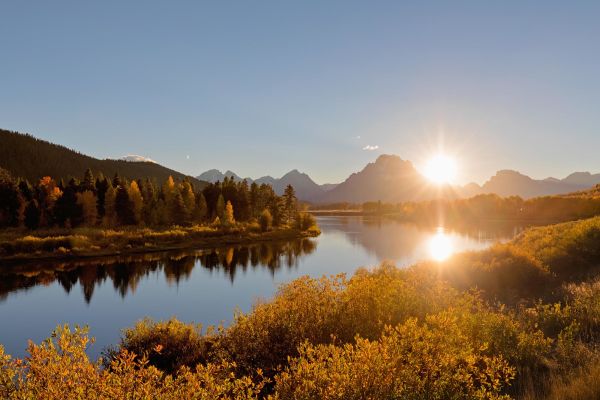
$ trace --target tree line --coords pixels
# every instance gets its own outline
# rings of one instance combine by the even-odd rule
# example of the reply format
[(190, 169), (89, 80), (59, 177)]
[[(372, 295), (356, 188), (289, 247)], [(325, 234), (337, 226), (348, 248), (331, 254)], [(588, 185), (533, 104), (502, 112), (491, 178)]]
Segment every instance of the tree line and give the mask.
[(31, 229), (57, 227), (97, 226), (108, 227), (136, 225), (152, 226), (183, 225), (210, 223), (221, 226), (230, 226), (236, 223), (258, 220), (264, 228), (288, 224), (297, 219), (298, 204), (293, 186), (288, 185), (283, 196), (278, 196), (270, 185), (234, 181), (228, 178), (221, 182), (212, 183), (197, 192), (187, 178), (177, 182), (170, 176), (160, 185), (150, 178), (131, 180), (116, 175), (111, 179), (102, 175), (94, 176), (90, 169), (86, 170), (82, 180), (74, 178), (65, 183), (62, 179), (57, 182), (47, 175), (32, 185), (27, 179), (14, 179), (7, 171), (0, 169), (0, 227), (23, 226)]

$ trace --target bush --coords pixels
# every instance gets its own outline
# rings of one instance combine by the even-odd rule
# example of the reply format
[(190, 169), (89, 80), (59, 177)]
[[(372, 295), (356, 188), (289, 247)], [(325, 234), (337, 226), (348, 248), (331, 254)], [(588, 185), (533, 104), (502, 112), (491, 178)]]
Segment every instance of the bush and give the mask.
[(372, 399), (508, 399), (500, 393), (514, 377), (515, 372), (501, 356), (487, 356), (461, 333), (458, 327), (452, 320), (437, 317), (432, 325), (420, 325), (413, 318), (393, 329), (389, 327), (378, 341), (357, 338), (356, 343), (337, 346), (332, 344), (315, 346), (305, 342), (300, 348), (299, 356), (293, 360), (283, 373), (276, 377), (275, 397), (282, 399), (323, 399), (327, 400)]
[(200, 363), (206, 362), (208, 351), (211, 345), (211, 333), (203, 336), (201, 326), (186, 324), (175, 319), (165, 321), (155, 322), (148, 319), (144, 319), (136, 324), (133, 328), (125, 329), (118, 351), (116, 350), (109, 351), (109, 357), (114, 360), (118, 354), (124, 350), (146, 358), (149, 364), (161, 370), (171, 374), (177, 372), (182, 366), (193, 367)]
[(497, 300), (506, 303), (515, 303), (524, 298), (535, 298), (544, 294), (552, 279), (551, 275), (543, 264), (525, 251), (511, 244), (500, 244), (483, 251), (459, 254), (451, 258), (440, 267), (436, 264), (430, 264), (429, 268), (434, 271), (439, 271), (440, 277), (448, 281), (454, 286), (462, 290), (473, 288), (483, 290), (486, 297), (493, 300)]
[(259, 219), (259, 223), (262, 231), (264, 232), (268, 231), (272, 229), (273, 219), (272, 215), (268, 209), (265, 209), (260, 215)]
[(253, 400), (258, 398), (266, 383), (257, 371), (253, 382), (249, 377), (238, 378), (234, 373), (234, 365), (224, 362), (216, 364), (198, 365), (193, 369), (183, 367), (176, 376), (167, 375), (149, 364), (147, 360), (125, 350), (114, 356), (108, 368), (103, 368), (99, 362), (93, 362), (89, 360), (85, 351), (91, 341), (87, 334), (87, 329), (76, 329), (72, 332), (67, 325), (57, 329), (52, 336), (40, 345), (30, 343), (28, 347), (29, 356), (22, 360), (11, 360), (0, 345), (0, 398), (5, 399), (40, 399), (44, 400), (65, 399), (146, 399), (150, 400), (213, 399)]

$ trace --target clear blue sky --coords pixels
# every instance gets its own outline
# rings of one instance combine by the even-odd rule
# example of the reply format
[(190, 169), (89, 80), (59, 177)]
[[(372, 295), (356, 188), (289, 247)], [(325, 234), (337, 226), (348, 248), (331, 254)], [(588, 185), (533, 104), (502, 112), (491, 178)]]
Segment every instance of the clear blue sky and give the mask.
[(393, 153), (418, 163), (433, 151), (441, 135), (447, 150), (458, 154), (462, 181), (482, 181), (501, 168), (516, 169), (535, 177), (562, 176), (576, 170), (600, 171), (600, 2), (502, 1), (389, 2), (385, 1), (345, 1), (177, 1), (95, 1), (9, 1), (0, 3), (0, 127), (25, 132), (101, 158), (140, 154), (193, 176), (209, 168), (231, 169), (244, 176), (279, 175), (293, 168), (309, 173), (319, 183), (339, 181), (382, 153)]

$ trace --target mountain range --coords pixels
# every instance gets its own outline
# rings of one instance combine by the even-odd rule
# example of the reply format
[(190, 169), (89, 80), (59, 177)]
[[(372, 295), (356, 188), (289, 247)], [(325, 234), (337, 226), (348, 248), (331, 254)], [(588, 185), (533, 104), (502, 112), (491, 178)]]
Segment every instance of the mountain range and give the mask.
[[(584, 190), (600, 183), (600, 174), (592, 174), (588, 172), (575, 172), (562, 179), (552, 178), (537, 180), (513, 170), (500, 170), (482, 185), (471, 183), (463, 186), (457, 185), (433, 185), (417, 170), (411, 162), (394, 155), (381, 155), (372, 163), (367, 164), (361, 171), (352, 174), (340, 184), (317, 184), (306, 174), (293, 170), (278, 179), (267, 176), (258, 179), (254, 182), (271, 184), (280, 195), (288, 183), (295, 187), (298, 199), (315, 203), (336, 203), (340, 202), (359, 203), (370, 201), (397, 202), (431, 200), (437, 198), (456, 198), (469, 197), (479, 194), (493, 193), (502, 196), (518, 196), (525, 198), (569, 193)], [(226, 176), (238, 181), (243, 179), (232, 171), (222, 173), (217, 170), (210, 170), (198, 176), (199, 179), (211, 182), (221, 181)], [(252, 178), (244, 178), (250, 183)]]
[(264, 176), (255, 180), (251, 178), (242, 178), (234, 172), (229, 170), (224, 173), (215, 169), (211, 169), (197, 176), (197, 179), (204, 181), (211, 182), (223, 181), (225, 177), (232, 179), (237, 182), (245, 180), (250, 184), (254, 182), (258, 184), (267, 184), (272, 186), (274, 190), (278, 195), (282, 195), (287, 185), (292, 185), (296, 192), (298, 199), (305, 201), (314, 201), (322, 196), (337, 185), (333, 184), (328, 184), (320, 185), (316, 183), (306, 174), (295, 169), (287, 173), (280, 178), (274, 178), (270, 176)]
[[(278, 194), (282, 194), (288, 184), (293, 185), (300, 200), (316, 203), (335, 203), (339, 202), (360, 203), (367, 201), (399, 202), (427, 200), (437, 198), (453, 198), (468, 197), (479, 194), (494, 193), (503, 196), (518, 196), (526, 198), (548, 195), (565, 194), (585, 191), (600, 183), (600, 175), (587, 172), (575, 172), (562, 179), (552, 178), (537, 180), (513, 170), (500, 170), (482, 185), (471, 183), (463, 186), (455, 185), (436, 186), (430, 183), (410, 162), (395, 155), (382, 155), (339, 184), (317, 184), (310, 176), (295, 169), (279, 178), (264, 176), (253, 181), (259, 184), (265, 183), (271, 185)], [(252, 178), (242, 178), (231, 171), (209, 170), (195, 178), (181, 173), (139, 156), (129, 155), (120, 160), (100, 159), (88, 156), (62, 146), (38, 139), (30, 135), (0, 129), (0, 167), (9, 171), (13, 176), (35, 181), (46, 175), (67, 180), (73, 177), (81, 177), (87, 168), (91, 168), (94, 174), (102, 173), (110, 178), (116, 173), (129, 179), (152, 178), (162, 183), (170, 175), (179, 180), (186, 178), (197, 188), (202, 188), (209, 182), (222, 181), (225, 176), (230, 177), (237, 181), (245, 179), (251, 184)]]

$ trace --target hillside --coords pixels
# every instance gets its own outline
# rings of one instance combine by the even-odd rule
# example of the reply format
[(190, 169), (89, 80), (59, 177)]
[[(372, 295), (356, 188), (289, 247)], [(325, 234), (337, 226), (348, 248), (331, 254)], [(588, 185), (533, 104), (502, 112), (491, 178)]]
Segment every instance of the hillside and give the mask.
[(572, 198), (591, 198), (595, 199), (600, 198), (600, 184), (596, 184), (595, 186), (589, 189), (574, 192), (562, 195), (561, 197)]
[(0, 166), (10, 172), (13, 176), (27, 179), (32, 182), (39, 180), (42, 176), (50, 176), (56, 179), (69, 179), (73, 177), (81, 177), (84, 171), (89, 168), (96, 174), (101, 173), (111, 178), (116, 172), (121, 176), (131, 179), (146, 178), (153, 178), (160, 182), (166, 180), (170, 175), (179, 180), (187, 177), (194, 186), (201, 188), (205, 186), (204, 182), (152, 162), (136, 162), (120, 160), (102, 160), (91, 157), (62, 146), (38, 139), (30, 135), (0, 129)]

